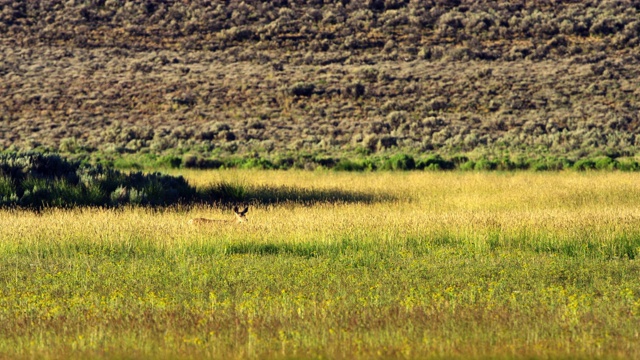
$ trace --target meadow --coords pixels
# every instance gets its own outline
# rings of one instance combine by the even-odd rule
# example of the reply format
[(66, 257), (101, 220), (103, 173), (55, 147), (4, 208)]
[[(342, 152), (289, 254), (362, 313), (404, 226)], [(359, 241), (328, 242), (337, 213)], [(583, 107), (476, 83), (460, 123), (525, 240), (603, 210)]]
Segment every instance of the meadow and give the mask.
[(640, 353), (640, 175), (620, 172), (388, 172), (366, 173), (236, 170), (194, 171), (172, 170), (197, 186), (223, 181), (242, 189), (272, 189), (276, 201), (249, 200), (249, 223), (194, 227), (186, 223), (192, 217), (234, 219), (230, 210), (215, 205), (150, 209), (145, 207), (52, 209), (40, 211), (0, 210), (0, 358), (228, 358), (321, 358), (350, 359), (391, 358), (637, 358)]

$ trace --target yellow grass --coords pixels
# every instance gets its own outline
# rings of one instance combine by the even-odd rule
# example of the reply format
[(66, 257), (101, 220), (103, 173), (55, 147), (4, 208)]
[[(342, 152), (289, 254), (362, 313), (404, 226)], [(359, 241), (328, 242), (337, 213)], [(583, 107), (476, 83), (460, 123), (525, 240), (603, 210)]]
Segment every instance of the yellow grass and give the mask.
[(193, 217), (234, 220), (232, 211), (213, 206), (156, 210), (142, 208), (49, 210), (39, 213), (5, 210), (0, 213), (0, 309), (0, 356), (61, 358), (74, 354), (91, 357), (125, 356), (242, 358), (257, 357), (408, 358), (463, 356), (610, 356), (632, 357), (639, 353), (640, 291), (638, 284), (640, 245), (640, 177), (631, 173), (360, 173), (238, 171), (180, 172), (199, 187), (221, 180), (249, 187), (288, 188), (293, 192), (307, 190), (339, 190), (338, 194), (358, 193), (372, 195), (367, 201), (354, 202), (350, 197), (305, 205), (292, 200), (264, 206), (250, 200), (249, 222), (192, 226), (186, 222)]

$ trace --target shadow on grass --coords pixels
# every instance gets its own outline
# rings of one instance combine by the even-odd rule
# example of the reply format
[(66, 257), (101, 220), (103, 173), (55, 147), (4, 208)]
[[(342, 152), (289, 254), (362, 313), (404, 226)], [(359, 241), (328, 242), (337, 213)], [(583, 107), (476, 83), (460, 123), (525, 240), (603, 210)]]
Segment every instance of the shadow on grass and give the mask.
[(538, 253), (552, 253), (562, 255), (569, 257), (584, 257), (593, 256), (602, 257), (606, 259), (615, 259), (613, 258), (634, 260), (638, 258), (640, 254), (640, 234), (624, 234), (613, 239), (605, 246), (598, 242), (593, 241), (589, 241), (578, 243), (555, 243), (548, 241), (542, 241), (531, 246), (532, 250)]
[(230, 206), (239, 203), (246, 203), (254, 206), (267, 205), (286, 203), (293, 203), (303, 205), (313, 205), (319, 203), (367, 203), (386, 202), (396, 200), (396, 198), (388, 194), (377, 194), (360, 191), (347, 191), (339, 189), (310, 189), (298, 187), (284, 186), (251, 186), (232, 184), (223, 182), (214, 184), (200, 190), (199, 189), (200, 199), (207, 202), (212, 202)]
[(288, 255), (299, 256), (308, 258), (315, 257), (326, 252), (327, 249), (322, 248), (308, 244), (274, 244), (238, 243), (225, 247), (224, 253), (228, 255), (237, 254), (271, 255)]
[(259, 243), (251, 241), (241, 242), (226, 245), (224, 248), (224, 254), (229, 255), (238, 254), (267, 255), (281, 255), (298, 256), (308, 258), (328, 255), (333, 256), (350, 252), (357, 252), (361, 251), (372, 252), (380, 251), (378, 247), (345, 238), (339, 241), (327, 244), (322, 244), (314, 242), (290, 243)]

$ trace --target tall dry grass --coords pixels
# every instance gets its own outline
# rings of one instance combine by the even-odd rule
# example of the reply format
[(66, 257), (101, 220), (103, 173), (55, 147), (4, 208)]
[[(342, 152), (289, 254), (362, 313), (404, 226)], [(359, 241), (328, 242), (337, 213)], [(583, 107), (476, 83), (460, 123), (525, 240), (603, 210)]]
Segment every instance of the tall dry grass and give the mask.
[[(249, 223), (193, 227), (186, 223), (192, 217), (233, 219), (231, 211), (213, 206), (151, 210), (145, 208), (50, 210), (39, 213), (5, 210), (0, 213), (0, 353), (6, 357), (146, 357), (279, 358), (300, 357), (371, 358), (478, 357), (491, 356), (522, 357), (570, 356), (635, 357), (639, 353), (640, 289), (638, 285), (640, 242), (640, 184), (635, 173), (367, 173), (219, 171), (215, 172), (182, 172), (192, 183), (201, 186), (221, 181), (249, 190), (261, 187), (288, 198), (265, 205), (250, 201)], [(312, 191), (336, 193), (329, 201), (298, 202), (294, 196)]]

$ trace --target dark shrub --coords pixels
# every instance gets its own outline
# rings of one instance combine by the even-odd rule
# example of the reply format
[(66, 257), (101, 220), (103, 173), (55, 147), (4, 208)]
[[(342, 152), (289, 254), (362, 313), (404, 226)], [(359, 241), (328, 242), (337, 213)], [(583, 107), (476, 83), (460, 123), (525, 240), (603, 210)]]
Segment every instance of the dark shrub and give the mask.
[(542, 160), (539, 159), (534, 161), (530, 164), (530, 168), (535, 171), (544, 171), (549, 170), (548, 164), (547, 164), (546, 160), (542, 159)]
[(274, 160), (275, 167), (279, 169), (289, 169), (293, 167), (296, 162), (296, 160), (292, 157), (285, 156), (283, 157), (279, 157)]
[(392, 170), (402, 170), (404, 171), (409, 170), (413, 170), (416, 168), (416, 164), (415, 160), (412, 156), (405, 154), (397, 154), (388, 159), (383, 165), (383, 169)]
[(616, 167), (618, 170), (625, 171), (636, 171), (640, 170), (640, 165), (637, 161), (629, 159), (627, 160), (618, 160), (616, 163)]
[(197, 166), (198, 161), (198, 157), (194, 155), (185, 155), (182, 159), (182, 166), (186, 168), (196, 168)]
[(337, 161), (336, 159), (329, 157), (317, 157), (314, 161), (318, 164), (324, 167), (331, 168), (332, 168), (336, 165)]
[(163, 156), (158, 159), (158, 165), (170, 168), (179, 168), (183, 160), (179, 157), (170, 155), (165, 155), (167, 156)]
[(394, 136), (388, 135), (383, 135), (379, 140), (379, 148), (382, 149), (387, 149), (392, 147), (396, 147), (397, 145), (398, 138)]
[(424, 159), (419, 160), (416, 165), (416, 169), (437, 170), (450, 170), (455, 168), (455, 164), (454, 161), (447, 160), (443, 159), (440, 155), (436, 154), (431, 156)]
[(476, 164), (473, 160), (469, 160), (463, 163), (459, 166), (460, 170), (464, 170), (467, 171), (476, 169), (475, 168), (475, 164)]
[(196, 167), (200, 169), (217, 169), (223, 166), (224, 162), (219, 160), (213, 159), (205, 159), (199, 158), (197, 162), (196, 163)]
[(580, 171), (595, 169), (596, 165), (595, 161), (591, 159), (581, 159), (576, 162), (573, 166), (574, 169)]
[(139, 172), (125, 173), (98, 165), (91, 165), (68, 161), (57, 155), (48, 155), (37, 153), (28, 153), (22, 154), (13, 153), (0, 155), (0, 206), (16, 206), (37, 209), (45, 207), (98, 206), (115, 206), (125, 204), (163, 206), (192, 201), (198, 198), (196, 191), (181, 176), (177, 177), (156, 173), (146, 174)]
[[(538, 167), (534, 169), (538, 171), (547, 170), (553, 170), (557, 171), (565, 169), (569, 169), (573, 167), (573, 163), (569, 160), (565, 158), (559, 158), (551, 157), (549, 158), (537, 160), (532, 167)], [(539, 164), (544, 164), (543, 166)]]
[(485, 159), (480, 159), (475, 163), (474, 168), (476, 170), (495, 170), (498, 168), (498, 164), (496, 161)]
[(451, 157), (451, 161), (455, 164), (453, 165), (459, 166), (469, 161), (469, 159), (467, 156), (461, 155), (455, 155)]
[(299, 96), (310, 97), (313, 93), (315, 89), (315, 85), (311, 83), (306, 83), (300, 82), (295, 84), (289, 89), (292, 96)]
[(345, 89), (345, 92), (346, 96), (355, 98), (359, 98), (365, 95), (365, 87), (363, 84), (359, 83), (354, 83), (356, 84), (352, 84), (348, 85)]
[(347, 159), (341, 159), (334, 167), (333, 169), (337, 171), (363, 171), (367, 169), (367, 167), (364, 163), (351, 160)]
[(496, 169), (498, 170), (509, 171), (514, 170), (517, 168), (517, 164), (512, 161), (509, 157), (504, 157), (496, 162)]
[(274, 169), (275, 165), (270, 161), (266, 159), (260, 158), (251, 158), (247, 160), (246, 160), (242, 166), (243, 168), (252, 169)]

